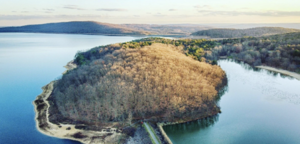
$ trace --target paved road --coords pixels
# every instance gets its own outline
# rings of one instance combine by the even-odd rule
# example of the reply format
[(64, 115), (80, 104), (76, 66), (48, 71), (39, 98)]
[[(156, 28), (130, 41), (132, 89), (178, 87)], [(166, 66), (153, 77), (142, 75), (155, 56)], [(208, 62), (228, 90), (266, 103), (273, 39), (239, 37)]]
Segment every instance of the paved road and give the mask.
[(160, 144), (159, 140), (157, 138), (153, 132), (152, 132), (150, 127), (148, 123), (144, 122), (146, 123), (144, 123), (147, 129), (147, 130), (150, 134), (150, 135), (156, 144)]

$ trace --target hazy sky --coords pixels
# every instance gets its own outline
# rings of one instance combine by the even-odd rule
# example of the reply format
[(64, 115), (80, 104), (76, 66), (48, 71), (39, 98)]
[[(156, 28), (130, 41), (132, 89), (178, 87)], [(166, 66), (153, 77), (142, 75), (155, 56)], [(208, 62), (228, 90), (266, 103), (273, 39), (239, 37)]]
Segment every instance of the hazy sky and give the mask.
[(136, 23), (159, 24), (170, 24), (189, 23), (193, 24), (208, 23), (300, 23), (300, 0), (0, 0), (0, 26), (16, 25), (20, 25), (38, 23), (58, 22), (65, 21), (75, 21), (88, 20), (113, 23)]

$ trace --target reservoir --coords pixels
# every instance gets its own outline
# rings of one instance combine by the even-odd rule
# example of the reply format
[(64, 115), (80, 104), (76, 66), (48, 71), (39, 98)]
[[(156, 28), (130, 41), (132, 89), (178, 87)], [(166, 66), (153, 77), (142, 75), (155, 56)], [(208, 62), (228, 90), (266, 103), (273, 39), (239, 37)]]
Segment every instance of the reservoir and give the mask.
[[(174, 144), (244, 144), (265, 143), (280, 144), (284, 143), (293, 144), (300, 144), (300, 81), (280, 74), (252, 68), (245, 64), (229, 60), (220, 60), (218, 63), (226, 73), (228, 77), (228, 85), (217, 104), (221, 107), (222, 113), (217, 116), (197, 121), (184, 124), (165, 126), (164, 129)], [(113, 43), (130, 41), (142, 37), (118, 36), (76, 35), (62, 34), (36, 34), (14, 33), (0, 33), (0, 143), (11, 144), (22, 143), (77, 144), (78, 142), (68, 140), (64, 140), (46, 136), (37, 131), (34, 119), (35, 115), (34, 110), (33, 101), (42, 91), (41, 87), (60, 77), (65, 70), (64, 65), (75, 57), (76, 52), (83, 50), (87, 50), (96, 46), (104, 45)]]
[(73, 59), (77, 51), (83, 50), (87, 50), (96, 46), (105, 45), (113, 43), (130, 41), (135, 39), (139, 39), (142, 37), (118, 36), (107, 36), (85, 35), (53, 34), (4, 33), (0, 33), (0, 144), (53, 144), (68, 144), (79, 143), (72, 141), (59, 139), (47, 136), (37, 131), (34, 119), (35, 115), (34, 111), (34, 107), (32, 103), (42, 91), (41, 87), (60, 77), (65, 70), (64, 66)]
[(300, 144), (300, 118), (299, 114), (300, 106), (300, 81), (290, 77), (264, 70), (254, 69), (246, 64), (230, 60), (220, 60), (218, 63), (228, 76), (228, 86), (224, 94), (220, 99), (218, 104), (221, 108), (222, 113), (217, 116), (189, 123), (165, 126), (164, 129), (174, 144), (259, 144)]

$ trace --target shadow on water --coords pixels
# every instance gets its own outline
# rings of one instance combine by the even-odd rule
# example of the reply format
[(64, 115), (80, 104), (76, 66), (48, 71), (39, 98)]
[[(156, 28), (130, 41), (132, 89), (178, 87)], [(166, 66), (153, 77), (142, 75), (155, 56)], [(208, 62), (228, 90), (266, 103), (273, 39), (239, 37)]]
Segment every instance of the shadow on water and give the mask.
[(292, 77), (278, 73), (253, 67), (243, 62), (230, 59), (217, 61), (228, 76), (228, 85), (224, 86), (219, 92), (216, 102), (223, 111), (221, 114), (191, 122), (180, 124), (164, 126), (164, 130), (174, 144), (194, 144), (203, 143), (226, 144), (234, 144), (273, 143), (300, 143), (299, 134), (300, 125), (299, 124), (299, 116), (295, 114), (299, 108), (300, 102), (299, 88), (300, 82), (294, 79), (288, 80)]
[[(200, 119), (195, 121), (178, 124), (172, 125), (168, 125), (163, 127), (166, 132), (169, 133), (179, 133), (184, 134), (197, 132), (204, 131), (213, 126), (214, 126), (214, 124), (218, 122), (219, 118), (219, 114), (217, 114), (217, 115)], [(223, 59), (219, 61), (224, 61), (233, 62), (240, 65), (241, 66), (245, 69), (249, 71), (260, 72), (266, 71), (267, 75), (274, 77), (277, 77), (278, 75), (283, 78), (289, 78), (293, 79), (292, 77), (282, 74), (275, 72), (262, 69), (254, 67), (248, 64), (241, 61), (236, 60), (232, 59)], [(219, 101), (221, 100), (222, 96), (226, 94), (227, 93), (229, 89), (228, 84), (230, 80), (228, 77), (227, 82), (227, 84), (221, 89), (219, 90), (218, 95), (216, 98), (216, 103), (219, 107)]]
[(219, 117), (219, 115), (214, 115), (216, 116), (213, 116), (205, 118), (190, 122), (179, 124), (174, 125), (170, 125), (164, 126), (164, 130), (170, 132), (190, 133), (194, 133), (193, 132), (202, 130), (212, 126), (218, 121)]
[(218, 104), (222, 96), (225, 95), (226, 91), (227, 93), (229, 89), (228, 84), (229, 79), (227, 77), (227, 81), (226, 85), (222, 86), (224, 87), (222, 88), (218, 91), (218, 94), (216, 98), (216, 102), (219, 107), (219, 105)]
[[(179, 124), (171, 125), (164, 126), (163, 128), (167, 133), (172, 132), (189, 133), (194, 133), (192, 132), (203, 130), (213, 126), (219, 119), (219, 114), (212, 116), (201, 119), (200, 119), (193, 121), (188, 122)], [(216, 105), (220, 106), (219, 105), (219, 101), (220, 101), (222, 96), (227, 92), (228, 92), (228, 79), (226, 84), (220, 89), (216, 98)]]
[(259, 68), (254, 67), (242, 61), (233, 59), (223, 59), (218, 61), (224, 61), (233, 62), (242, 66), (244, 69), (249, 70), (256, 72), (259, 72), (266, 71), (267, 75), (275, 77), (279, 76), (283, 78), (294, 79), (293, 77), (283, 74), (276, 72), (271, 71)]

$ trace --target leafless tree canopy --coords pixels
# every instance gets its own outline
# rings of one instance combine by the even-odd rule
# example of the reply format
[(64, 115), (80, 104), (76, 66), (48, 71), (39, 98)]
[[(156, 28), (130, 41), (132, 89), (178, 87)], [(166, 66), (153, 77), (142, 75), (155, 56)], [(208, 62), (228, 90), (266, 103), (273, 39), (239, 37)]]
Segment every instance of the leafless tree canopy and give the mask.
[(97, 57), (93, 60), (66, 74), (56, 83), (55, 88), (51, 96), (53, 102), (53, 106), (59, 110), (61, 116), (76, 121), (80, 121), (88, 123), (115, 122), (122, 122), (129, 123), (135, 119), (144, 119), (149, 118), (160, 121), (171, 121), (185, 117), (197, 117), (218, 110), (215, 102), (218, 92), (215, 88), (220, 87), (226, 83), (226, 74), (219, 66), (197, 61), (185, 55), (181, 52), (182, 48), (170, 45), (156, 43), (145, 47), (133, 49), (127, 48), (123, 48), (118, 44), (92, 49)]

